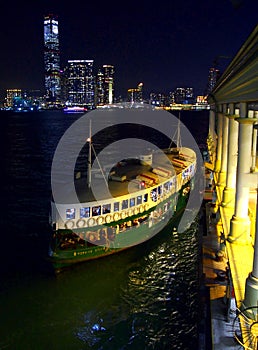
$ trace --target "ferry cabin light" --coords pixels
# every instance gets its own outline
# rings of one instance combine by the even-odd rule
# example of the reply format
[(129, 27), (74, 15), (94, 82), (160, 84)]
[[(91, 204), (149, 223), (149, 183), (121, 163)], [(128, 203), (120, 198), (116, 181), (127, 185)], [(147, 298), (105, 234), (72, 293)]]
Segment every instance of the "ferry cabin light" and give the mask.
[(139, 187), (141, 189), (142, 189), (146, 188), (146, 184), (145, 181), (141, 181)]

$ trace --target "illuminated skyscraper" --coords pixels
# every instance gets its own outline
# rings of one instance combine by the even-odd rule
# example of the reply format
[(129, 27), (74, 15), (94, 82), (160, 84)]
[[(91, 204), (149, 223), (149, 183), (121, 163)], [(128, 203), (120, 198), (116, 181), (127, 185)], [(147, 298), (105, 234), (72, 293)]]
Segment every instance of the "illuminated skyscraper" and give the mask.
[(114, 101), (114, 66), (110, 65), (103, 65), (104, 84), (104, 103), (107, 104), (112, 104)]
[(210, 94), (214, 87), (219, 77), (220, 73), (220, 72), (217, 68), (211, 67), (213, 68), (210, 68), (209, 72), (207, 88), (207, 92), (206, 93), (207, 95)]
[(98, 105), (99, 106), (104, 105), (104, 75), (101, 69), (100, 68), (97, 74), (96, 83), (96, 105)]
[(9, 108), (13, 107), (13, 102), (15, 97), (19, 97), (20, 98), (22, 97), (22, 93), (21, 89), (8, 89), (6, 92), (6, 100), (5, 107)]
[(143, 96), (142, 91), (143, 87), (143, 83), (139, 83), (137, 87), (138, 88), (131, 88), (127, 90), (128, 96), (128, 101), (131, 102), (143, 102)]
[(60, 62), (59, 39), (58, 22), (57, 17), (51, 14), (44, 17), (44, 60), (45, 76), (45, 80), (46, 100), (49, 105), (58, 105), (60, 102), (61, 91), (60, 74)]
[(93, 60), (68, 60), (68, 66), (65, 73), (66, 77), (67, 93), (67, 100), (65, 104), (75, 106), (83, 106), (93, 110), (94, 106), (94, 87), (93, 64)]
[(162, 93), (150, 93), (150, 104), (153, 105), (160, 107), (162, 107), (166, 106), (166, 96)]
[(177, 87), (174, 92), (174, 98), (176, 103), (180, 104), (184, 104), (193, 103), (194, 94), (193, 93), (193, 88), (189, 87)]

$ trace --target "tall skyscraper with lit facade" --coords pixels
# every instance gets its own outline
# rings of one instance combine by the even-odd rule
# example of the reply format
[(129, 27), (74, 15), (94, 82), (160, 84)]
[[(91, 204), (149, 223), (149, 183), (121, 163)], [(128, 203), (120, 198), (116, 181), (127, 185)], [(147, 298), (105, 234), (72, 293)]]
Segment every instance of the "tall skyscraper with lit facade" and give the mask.
[(216, 68), (212, 67), (211, 69), (210, 67), (208, 79), (207, 89), (206, 93), (207, 95), (211, 93), (211, 92), (215, 86), (220, 74), (220, 71)]
[(131, 88), (127, 90), (127, 95), (128, 102), (143, 102), (143, 83), (139, 83), (137, 87), (138, 88)]
[(101, 69), (99, 69), (96, 78), (95, 93), (96, 101), (96, 105), (100, 106), (104, 105), (104, 75)]
[(112, 104), (114, 101), (114, 66), (112, 65), (103, 65), (102, 70), (103, 70), (104, 80), (104, 103), (107, 104)]
[(95, 104), (94, 97), (94, 85), (93, 64), (94, 60), (69, 60), (68, 65), (65, 72), (66, 78), (66, 84), (67, 94), (66, 105), (75, 106), (83, 106), (89, 109), (93, 109)]
[(58, 20), (56, 16), (51, 14), (44, 17), (44, 59), (45, 81), (45, 86), (46, 100), (49, 105), (58, 105), (60, 102), (61, 91), (60, 70), (60, 60), (59, 39)]

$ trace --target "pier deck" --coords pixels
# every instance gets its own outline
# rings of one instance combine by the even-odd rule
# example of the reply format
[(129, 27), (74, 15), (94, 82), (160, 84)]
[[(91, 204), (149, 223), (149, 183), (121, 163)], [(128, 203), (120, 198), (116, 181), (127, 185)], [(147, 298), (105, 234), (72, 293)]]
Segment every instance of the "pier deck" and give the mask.
[[(252, 241), (250, 244), (242, 245), (229, 242), (224, 238), (228, 236), (230, 228), (230, 221), (234, 213), (233, 208), (227, 208), (219, 206), (219, 211), (220, 221), (212, 217), (212, 207), (211, 202), (207, 202), (206, 207), (206, 215), (207, 229), (202, 238), (202, 257), (204, 280), (204, 284), (209, 291), (209, 299), (211, 326), (211, 335), (212, 349), (216, 350), (225, 349), (240, 349), (240, 344), (234, 339), (233, 322), (236, 316), (236, 309), (241, 307), (241, 303), (244, 299), (245, 287), (246, 279), (252, 270), (253, 256), (254, 251)], [(254, 229), (256, 213), (256, 192), (250, 192), (249, 199), (249, 211), (251, 219), (251, 230)], [(222, 199), (223, 187), (216, 186), (217, 203), (221, 203)], [(231, 279), (233, 286), (230, 286), (229, 279), (227, 274), (230, 270)], [(224, 251), (224, 255), (218, 258), (218, 252)], [(223, 276), (226, 272), (226, 277), (223, 281)], [(199, 349), (206, 349), (201, 347)]]

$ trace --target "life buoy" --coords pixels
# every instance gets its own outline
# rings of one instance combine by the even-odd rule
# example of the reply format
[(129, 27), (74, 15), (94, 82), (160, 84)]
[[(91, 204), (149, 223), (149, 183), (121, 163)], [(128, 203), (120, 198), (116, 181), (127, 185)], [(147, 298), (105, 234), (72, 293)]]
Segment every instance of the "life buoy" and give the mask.
[(97, 218), (97, 224), (100, 225), (103, 223), (104, 223), (104, 218), (101, 216)]
[(86, 240), (92, 242), (93, 242), (97, 241), (99, 237), (98, 238), (98, 234), (97, 232), (89, 231), (91, 232), (87, 232), (86, 235)]
[(121, 214), (121, 218), (124, 219), (125, 219), (127, 215), (126, 212), (123, 211)]
[(94, 225), (95, 223), (95, 219), (94, 218), (90, 218), (88, 221), (88, 225), (89, 227)]
[(68, 220), (65, 224), (65, 227), (68, 229), (72, 229), (74, 226), (74, 222), (72, 220)]
[(128, 214), (128, 216), (132, 216), (133, 214), (133, 210), (131, 209), (129, 209)]
[(79, 219), (76, 224), (77, 227), (80, 228), (84, 226), (85, 226), (86, 223), (84, 219)]
[(120, 220), (119, 219), (119, 213), (114, 213), (113, 217), (114, 221)]
[(139, 212), (139, 208), (135, 208), (134, 211), (134, 215), (137, 215)]
[(105, 220), (106, 223), (110, 223), (111, 222), (112, 216), (110, 215), (106, 215)]
[(144, 208), (146, 212), (149, 208), (149, 204), (145, 204), (144, 207)]
[(145, 206), (141, 205), (139, 211), (140, 209), (140, 213), (143, 213), (144, 211), (144, 207)]

